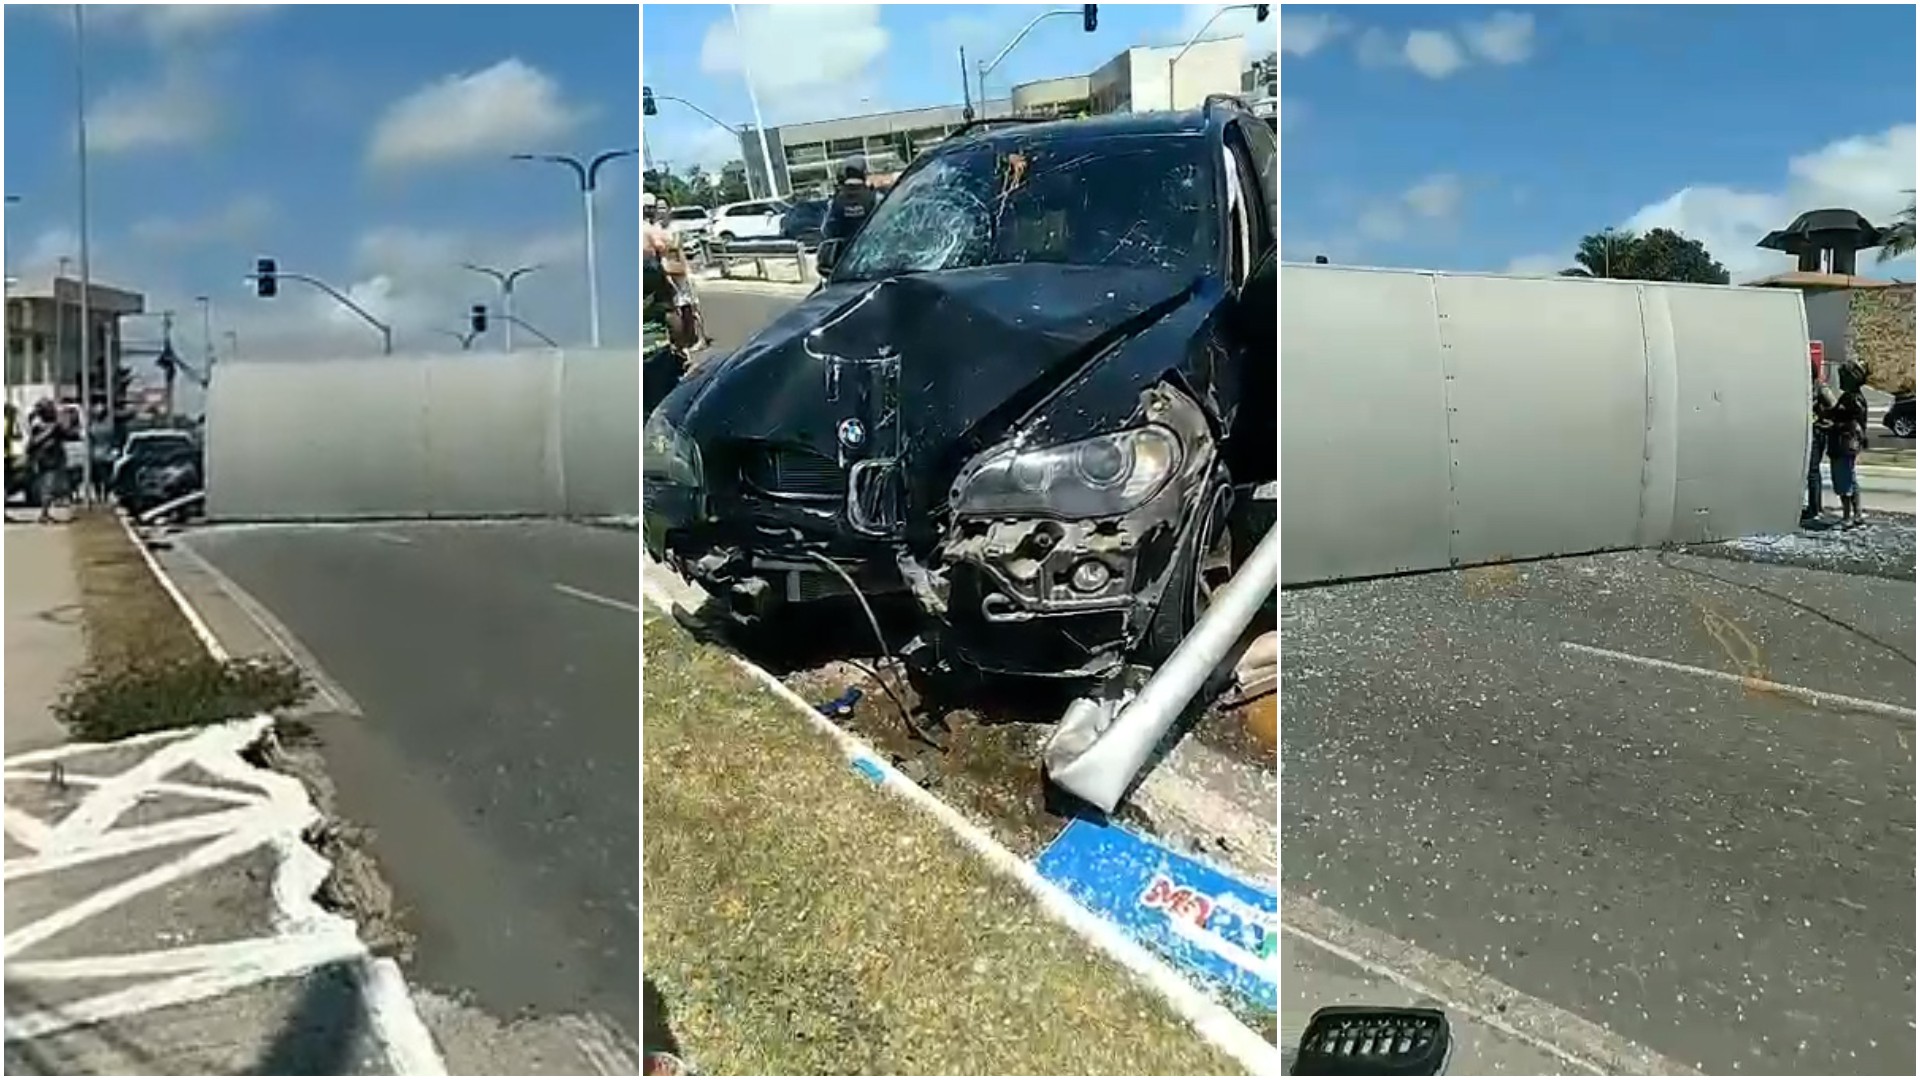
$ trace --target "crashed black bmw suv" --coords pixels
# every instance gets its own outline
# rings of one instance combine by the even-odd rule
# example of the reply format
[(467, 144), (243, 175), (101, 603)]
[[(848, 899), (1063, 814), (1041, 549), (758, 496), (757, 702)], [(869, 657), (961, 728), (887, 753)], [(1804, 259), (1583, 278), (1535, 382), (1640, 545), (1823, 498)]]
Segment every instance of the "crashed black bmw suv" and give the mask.
[(822, 252), (830, 274), (815, 292), (729, 356), (702, 365), (649, 416), (644, 440), (645, 530), (648, 550), (751, 621), (787, 604), (848, 592), (908, 592), (925, 616), (920, 640), (940, 666), (1022, 675), (1086, 678), (1166, 656), (1232, 569), (1235, 503), (1276, 474), (1275, 145), (1272, 130), (1235, 100), (1216, 98), (1200, 110), (967, 128), (916, 159), (851, 244)]

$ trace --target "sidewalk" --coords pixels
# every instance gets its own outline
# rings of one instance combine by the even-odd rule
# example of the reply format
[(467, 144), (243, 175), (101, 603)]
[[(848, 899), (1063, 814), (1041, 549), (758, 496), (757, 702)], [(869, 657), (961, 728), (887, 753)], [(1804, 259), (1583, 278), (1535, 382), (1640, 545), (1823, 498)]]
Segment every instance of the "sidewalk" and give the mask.
[(322, 910), (313, 900), (330, 867), (301, 837), (318, 816), (297, 780), (253, 766), (241, 755), (268, 734), (265, 717), (193, 731), (171, 731), (108, 745), (67, 744), (49, 712), (63, 681), (86, 661), (78, 589), (65, 527), (7, 527), (5, 834), (6, 1073), (25, 1075), (439, 1073), (439, 1060), (391, 963), (370, 957), (352, 922)]

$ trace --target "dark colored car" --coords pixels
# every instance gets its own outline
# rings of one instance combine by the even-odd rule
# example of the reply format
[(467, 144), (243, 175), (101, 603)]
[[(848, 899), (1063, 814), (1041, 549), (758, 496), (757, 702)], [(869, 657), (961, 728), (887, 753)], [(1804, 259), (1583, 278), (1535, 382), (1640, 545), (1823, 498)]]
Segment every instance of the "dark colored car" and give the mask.
[(851, 244), (822, 246), (832, 277), (730, 356), (701, 365), (649, 418), (644, 440), (645, 538), (650, 552), (706, 588), (742, 620), (760, 619), (787, 603), (858, 590), (908, 593), (923, 616), (916, 664), (1020, 675), (1088, 678), (1164, 657), (1186, 634), (1232, 566), (1235, 500), (1276, 476), (1275, 138), (1258, 117), (1227, 101), (1198, 110), (963, 130), (914, 162)]
[(822, 228), (828, 207), (827, 200), (804, 200), (794, 204), (786, 213), (783, 219), (781, 234), (784, 239), (793, 240), (808, 248), (818, 247), (822, 238)]
[(1915, 437), (1915, 395), (1908, 394), (1895, 397), (1883, 416), (1882, 424), (1892, 435), (1904, 439), (1911, 439)]
[(131, 512), (137, 514), (203, 487), (204, 465), (199, 441), (190, 433), (176, 430), (150, 429), (131, 433), (114, 463), (108, 484), (111, 495)]

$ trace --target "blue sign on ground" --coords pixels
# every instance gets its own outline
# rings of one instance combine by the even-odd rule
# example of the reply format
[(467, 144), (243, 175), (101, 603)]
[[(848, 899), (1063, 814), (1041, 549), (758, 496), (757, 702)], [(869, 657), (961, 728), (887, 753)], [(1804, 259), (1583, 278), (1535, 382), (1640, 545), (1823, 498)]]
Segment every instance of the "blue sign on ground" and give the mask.
[(1041, 874), (1079, 901), (1177, 965), (1235, 991), (1256, 1004), (1277, 1012), (1278, 910), (1276, 894), (1173, 851), (1124, 828), (1075, 819), (1061, 833), (1034, 863)]

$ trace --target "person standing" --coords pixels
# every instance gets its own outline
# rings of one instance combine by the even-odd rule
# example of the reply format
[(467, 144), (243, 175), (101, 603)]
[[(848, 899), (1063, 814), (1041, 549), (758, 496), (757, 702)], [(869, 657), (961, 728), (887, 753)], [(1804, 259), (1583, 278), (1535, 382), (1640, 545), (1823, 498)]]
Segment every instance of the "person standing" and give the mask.
[(1828, 440), (1831, 424), (1828, 413), (1837, 400), (1832, 390), (1821, 382), (1822, 371), (1819, 362), (1815, 361), (1811, 368), (1810, 415), (1810, 452), (1807, 470), (1806, 502), (1801, 515), (1801, 526), (1806, 527), (1824, 528), (1820, 517), (1822, 509), (1824, 485), (1821, 473), (1821, 463), (1828, 451)]
[(834, 194), (822, 226), (822, 241), (833, 240), (849, 241), (857, 234), (878, 203), (878, 196), (868, 183), (867, 170), (863, 160), (848, 161), (843, 167), (840, 185)]
[(71, 496), (68, 490), (67, 431), (58, 408), (51, 399), (43, 399), (36, 403), (30, 418), (27, 449), (28, 469), (39, 510), (38, 521), (43, 524), (54, 521), (52, 510), (56, 503), (64, 502)]
[(104, 404), (95, 406), (87, 430), (88, 447), (91, 459), (92, 477), (91, 495), (94, 501), (103, 504), (107, 502), (113, 462), (115, 455), (115, 426)]
[(1850, 358), (1839, 367), (1840, 392), (1827, 410), (1829, 423), (1827, 445), (1833, 487), (1841, 503), (1843, 517), (1842, 528), (1855, 529), (1864, 524), (1856, 472), (1856, 458), (1867, 446), (1868, 406), (1863, 392), (1866, 376), (1865, 367)]

